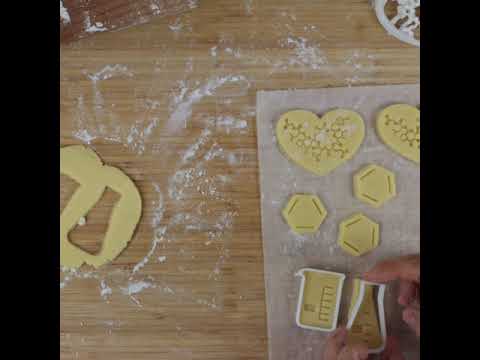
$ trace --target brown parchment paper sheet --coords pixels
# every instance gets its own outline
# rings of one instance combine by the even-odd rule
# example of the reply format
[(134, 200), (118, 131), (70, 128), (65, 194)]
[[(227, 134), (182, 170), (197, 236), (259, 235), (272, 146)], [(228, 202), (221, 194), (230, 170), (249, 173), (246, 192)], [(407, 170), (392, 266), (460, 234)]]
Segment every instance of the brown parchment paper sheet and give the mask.
[[(404, 103), (420, 106), (420, 85), (393, 85), (383, 86), (282, 91), (261, 91), (257, 93), (257, 125), (261, 194), (262, 228), (265, 270), (266, 298), (270, 360), (320, 360), (327, 333), (300, 329), (295, 323), (295, 315), (300, 279), (294, 275), (300, 268), (311, 267), (345, 273), (347, 277), (343, 292), (339, 323), (346, 324), (346, 313), (350, 299), (351, 280), (357, 275), (373, 266), (376, 262), (390, 257), (420, 252), (420, 166), (405, 159), (382, 143), (375, 132), (375, 117), (379, 110), (394, 103)], [(276, 122), (282, 113), (295, 109), (310, 110), (320, 115), (334, 108), (345, 108), (357, 111), (363, 116), (366, 127), (366, 135), (363, 143), (354, 157), (327, 175), (322, 177), (310, 173), (295, 164), (282, 155), (277, 146), (274, 129)], [(381, 231), (380, 246), (373, 252), (359, 258), (355, 258), (343, 252), (337, 244), (337, 232), (339, 221), (356, 212), (361, 212), (380, 223)], [(353, 176), (355, 172), (371, 162), (380, 165), (396, 173), (397, 196), (377, 210), (355, 198), (353, 194)], [(292, 194), (309, 193), (318, 194), (328, 211), (328, 216), (315, 235), (299, 236), (291, 232), (281, 216), (281, 211)], [(401, 319), (401, 309), (396, 305), (397, 287), (393, 285), (387, 287), (385, 302), (386, 310), (387, 331), (399, 338), (407, 360), (419, 359), (419, 344)]]

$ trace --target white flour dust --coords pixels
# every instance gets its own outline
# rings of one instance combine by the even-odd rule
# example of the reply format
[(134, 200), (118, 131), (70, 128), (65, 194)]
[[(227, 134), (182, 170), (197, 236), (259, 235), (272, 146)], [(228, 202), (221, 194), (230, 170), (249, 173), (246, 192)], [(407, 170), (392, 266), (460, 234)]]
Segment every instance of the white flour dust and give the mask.
[(250, 16), (254, 14), (255, 0), (244, 0), (244, 6), (246, 15), (248, 15)]
[(71, 19), (68, 11), (65, 7), (62, 0), (60, 0), (60, 16), (62, 23), (66, 24), (70, 24), (71, 23)]
[(153, 231), (153, 235), (152, 244), (150, 249), (144, 258), (140, 261), (134, 266), (132, 271), (132, 275), (136, 274), (138, 271), (145, 267), (152, 257), (156, 250), (158, 245), (165, 240), (164, 237), (166, 231), (166, 227), (161, 227), (161, 222), (163, 218), (165, 210), (164, 199), (159, 184), (152, 183), (153, 187), (158, 195), (157, 201), (153, 201), (152, 205), (153, 209), (153, 217), (151, 222), (151, 226)]
[(216, 118), (216, 126), (220, 131), (224, 131), (228, 134), (236, 130), (244, 130), (248, 129), (248, 123), (246, 120), (240, 119), (236, 119), (235, 117), (228, 115), (221, 115)]
[(187, 128), (188, 121), (192, 115), (193, 107), (196, 104), (202, 101), (205, 97), (214, 96), (221, 91), (222, 88), (228, 85), (236, 85), (240, 87), (240, 91), (239, 95), (245, 94), (250, 87), (250, 83), (246, 77), (242, 75), (229, 75), (225, 76), (217, 76), (207, 80), (205, 84), (190, 89), (184, 80), (178, 82), (179, 91), (177, 94), (173, 94), (171, 98), (170, 108), (171, 114), (168, 120), (167, 125), (168, 130), (177, 131), (180, 127)]
[(112, 290), (107, 284), (105, 280), (101, 280), (100, 285), (100, 296), (105, 300), (112, 294)]
[(118, 64), (113, 65), (106, 65), (99, 70), (94, 72), (83, 71), (83, 73), (91, 82), (91, 96), (82, 93), (72, 100), (77, 104), (73, 110), (74, 125), (73, 136), (85, 143), (90, 144), (97, 139), (103, 139), (111, 142), (127, 144), (127, 140), (129, 135), (129, 130), (121, 126), (121, 123), (115, 110), (115, 103), (106, 103), (105, 96), (109, 94), (102, 89), (102, 84), (108, 85), (108, 80), (118, 77), (131, 78), (135, 75), (126, 65)]
[(84, 14), (84, 31), (87, 33), (93, 33), (107, 31), (107, 29), (102, 22), (96, 22), (92, 24), (90, 15), (88, 11), (87, 10)]
[(346, 65), (350, 75), (345, 78), (345, 82), (349, 87), (361, 81), (366, 77), (372, 75), (375, 69), (375, 61), (376, 57), (372, 54), (369, 54), (363, 51), (358, 50), (354, 50), (353, 53), (347, 56), (344, 63)]
[(280, 40), (280, 45), (284, 48), (288, 48), (292, 50), (294, 54), (286, 61), (281, 61), (275, 64), (275, 67), (279, 67), (283, 70), (287, 70), (292, 67), (297, 67), (307, 68), (311, 70), (321, 70), (328, 64), (328, 60), (325, 54), (321, 49), (319, 45), (314, 43), (310, 43), (309, 40), (304, 37), (294, 36), (292, 35), (285, 39)]

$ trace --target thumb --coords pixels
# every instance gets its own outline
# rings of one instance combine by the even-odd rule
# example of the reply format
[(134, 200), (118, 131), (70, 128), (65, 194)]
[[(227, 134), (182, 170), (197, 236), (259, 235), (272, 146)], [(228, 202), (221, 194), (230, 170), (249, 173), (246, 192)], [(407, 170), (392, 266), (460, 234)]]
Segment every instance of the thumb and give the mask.
[(420, 310), (412, 307), (408, 307), (403, 311), (402, 316), (403, 320), (407, 323), (410, 328), (416, 333), (417, 337), (420, 337)]

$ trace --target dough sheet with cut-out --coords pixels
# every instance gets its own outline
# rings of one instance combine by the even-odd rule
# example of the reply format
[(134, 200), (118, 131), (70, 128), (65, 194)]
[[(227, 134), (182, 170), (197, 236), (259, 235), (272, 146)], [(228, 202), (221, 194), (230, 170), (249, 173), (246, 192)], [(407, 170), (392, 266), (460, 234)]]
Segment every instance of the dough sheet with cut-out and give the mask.
[(344, 109), (336, 109), (326, 113), (320, 118), (313, 112), (302, 110), (289, 111), (281, 116), (276, 127), (276, 135), (280, 148), (291, 160), (309, 171), (319, 175), (326, 175), (339, 166), (354, 156), (363, 141), (365, 134), (365, 128), (363, 119), (358, 113)]
[(404, 157), (417, 163), (420, 163), (420, 110), (410, 105), (402, 104), (395, 104), (384, 109), (377, 115), (377, 131), (379, 136), (386, 145)]
[[(102, 161), (94, 151), (84, 146), (68, 146), (60, 149), (60, 173), (69, 177), (80, 185), (66, 205), (60, 216), (60, 265), (70, 268), (77, 268), (85, 263), (97, 268), (114, 260), (128, 244), (132, 237), (141, 216), (142, 208), (141, 198), (137, 188), (130, 178), (119, 169), (114, 167), (103, 165)], [(99, 201), (107, 187), (120, 195), (120, 199), (113, 208), (108, 227), (99, 254), (93, 255), (81, 249), (70, 242), (68, 235), (95, 205)]]

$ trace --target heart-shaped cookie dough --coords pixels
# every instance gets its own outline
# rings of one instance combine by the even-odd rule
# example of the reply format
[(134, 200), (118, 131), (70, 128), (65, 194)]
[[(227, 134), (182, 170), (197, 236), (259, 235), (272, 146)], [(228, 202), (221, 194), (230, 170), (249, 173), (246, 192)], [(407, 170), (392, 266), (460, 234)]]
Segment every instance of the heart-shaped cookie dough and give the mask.
[(379, 114), (377, 118), (377, 132), (382, 141), (392, 149), (404, 157), (417, 163), (420, 163), (420, 110), (412, 106), (404, 104), (396, 104), (383, 109)]
[(284, 153), (293, 161), (307, 170), (318, 175), (326, 175), (343, 163), (353, 157), (364, 139), (365, 129), (363, 119), (358, 113), (343, 109), (337, 109), (326, 113), (320, 118), (313, 112), (302, 110), (295, 110), (283, 114), (277, 123), (276, 134), (279, 144)]

